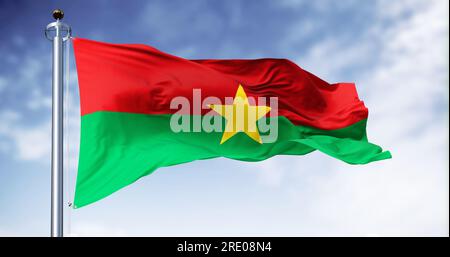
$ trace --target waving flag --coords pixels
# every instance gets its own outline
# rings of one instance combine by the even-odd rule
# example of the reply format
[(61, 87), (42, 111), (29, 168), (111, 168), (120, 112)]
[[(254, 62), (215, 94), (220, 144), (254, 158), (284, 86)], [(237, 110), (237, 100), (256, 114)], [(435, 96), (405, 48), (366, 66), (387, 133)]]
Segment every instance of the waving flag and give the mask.
[(196, 160), (223, 157), (246, 161), (261, 161), (276, 155), (302, 155), (317, 150), (350, 164), (363, 164), (392, 157), (390, 153), (369, 142), (366, 135), (368, 111), (363, 102), (359, 100), (354, 83), (329, 84), (286, 59), (224, 60), (186, 60), (145, 45), (131, 44), (111, 44), (76, 38), (74, 44), (81, 100), (81, 138), (78, 175), (76, 184), (75, 207), (81, 207), (103, 198), (161, 167), (184, 163)]

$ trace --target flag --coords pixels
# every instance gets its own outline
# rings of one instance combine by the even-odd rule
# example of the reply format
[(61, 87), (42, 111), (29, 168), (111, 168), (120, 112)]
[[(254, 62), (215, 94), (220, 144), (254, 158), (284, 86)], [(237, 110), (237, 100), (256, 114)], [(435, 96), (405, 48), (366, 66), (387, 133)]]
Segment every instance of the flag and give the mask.
[(223, 157), (244, 161), (261, 161), (276, 155), (303, 155), (316, 150), (350, 164), (361, 164), (391, 158), (390, 153), (369, 142), (366, 135), (368, 110), (358, 96), (354, 83), (330, 84), (301, 68), (289, 60), (272, 58), (249, 60), (188, 60), (165, 53), (149, 46), (138, 44), (112, 44), (77, 38), (73, 40), (79, 82), (81, 113), (81, 136), (79, 162), (74, 205), (78, 208), (99, 200), (149, 174), (158, 168), (204, 159)]

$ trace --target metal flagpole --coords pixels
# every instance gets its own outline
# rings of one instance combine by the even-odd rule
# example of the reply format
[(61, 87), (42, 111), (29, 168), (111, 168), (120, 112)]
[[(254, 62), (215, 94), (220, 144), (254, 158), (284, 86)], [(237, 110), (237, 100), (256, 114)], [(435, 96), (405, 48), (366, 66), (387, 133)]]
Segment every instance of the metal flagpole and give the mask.
[(63, 149), (63, 57), (63, 52), (64, 42), (70, 39), (71, 29), (68, 25), (61, 22), (64, 15), (63, 10), (57, 9), (53, 11), (53, 17), (56, 21), (47, 25), (45, 32), (45, 37), (53, 42), (52, 73), (52, 134), (51, 189), (51, 237), (63, 237)]

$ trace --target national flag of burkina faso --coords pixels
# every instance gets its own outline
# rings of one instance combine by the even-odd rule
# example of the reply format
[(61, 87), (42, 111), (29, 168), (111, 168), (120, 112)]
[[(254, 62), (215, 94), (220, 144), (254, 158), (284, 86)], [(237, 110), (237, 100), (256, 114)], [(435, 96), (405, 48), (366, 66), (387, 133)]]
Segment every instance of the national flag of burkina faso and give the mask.
[[(223, 157), (244, 161), (261, 161), (276, 155), (303, 155), (316, 150), (350, 164), (363, 164), (390, 158), (391, 154), (375, 144), (369, 143), (366, 134), (368, 110), (358, 96), (354, 83), (330, 84), (285, 59), (227, 60), (188, 60), (165, 53), (149, 46), (137, 44), (112, 44), (76, 38), (73, 40), (79, 83), (81, 111), (81, 136), (79, 162), (74, 205), (78, 208), (99, 200), (149, 174), (158, 168), (204, 159)], [(262, 118), (277, 125), (277, 132), (275, 137), (258, 122)], [(267, 101), (263, 103), (251, 99), (277, 99), (275, 108)], [(203, 129), (204, 124), (210, 125), (217, 129)], [(208, 98), (215, 101), (201, 101)], [(180, 106), (187, 102), (190, 106)]]

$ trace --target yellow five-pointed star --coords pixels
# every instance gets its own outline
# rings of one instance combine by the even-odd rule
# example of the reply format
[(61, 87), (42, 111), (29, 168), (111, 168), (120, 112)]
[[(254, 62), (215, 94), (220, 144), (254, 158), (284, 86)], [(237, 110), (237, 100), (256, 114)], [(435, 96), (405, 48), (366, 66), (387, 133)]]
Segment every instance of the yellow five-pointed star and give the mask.
[(256, 106), (250, 105), (246, 94), (242, 86), (240, 84), (239, 86), (232, 105), (209, 105), (209, 107), (222, 116), (227, 120), (225, 128), (220, 144), (222, 144), (239, 132), (243, 132), (258, 143), (262, 143), (262, 141), (258, 129), (256, 125), (257, 120), (263, 117), (270, 111), (270, 107), (266, 106)]

